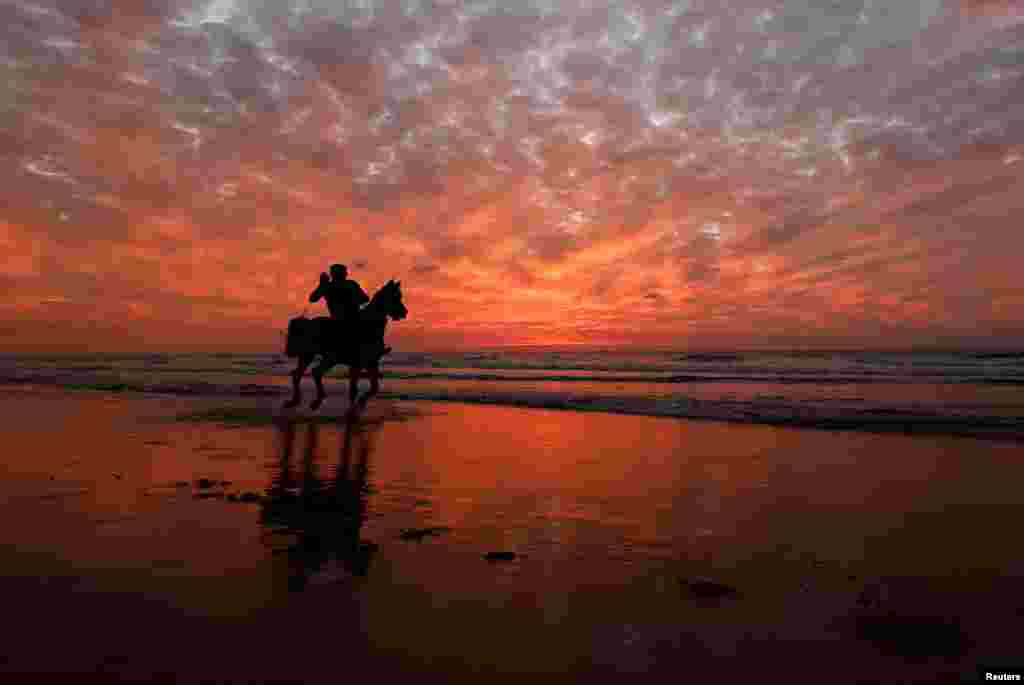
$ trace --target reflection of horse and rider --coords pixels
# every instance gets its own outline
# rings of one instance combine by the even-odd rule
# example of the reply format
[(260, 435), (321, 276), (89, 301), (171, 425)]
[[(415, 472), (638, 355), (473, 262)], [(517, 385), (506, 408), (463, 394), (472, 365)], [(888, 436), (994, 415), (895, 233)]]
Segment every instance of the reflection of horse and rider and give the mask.
[(294, 423), (289, 421), (278, 424), (281, 440), (281, 457), (266, 497), (261, 506), (261, 522), (270, 535), (269, 542), (283, 551), (287, 560), (289, 590), (303, 590), (310, 579), (323, 571), (331, 563), (353, 579), (366, 577), (376, 545), (361, 539), (361, 531), (366, 518), (369, 466), (375, 433), (380, 425), (346, 422), (338, 461), (333, 466), (318, 464), (319, 427), (313, 422), (307, 425), (304, 453), (300, 465), (294, 463), (293, 456), (300, 442)]
[(292, 319), (287, 329), (286, 356), (299, 358), (293, 375), (293, 396), (284, 406), (295, 407), (301, 399), (300, 383), (305, 371), (318, 354), (322, 361), (311, 371), (317, 390), (317, 396), (311, 404), (312, 409), (318, 408), (325, 398), (322, 377), (339, 362), (349, 367), (351, 406), (355, 409), (361, 370), (366, 372), (371, 384), (370, 390), (357, 403), (361, 406), (379, 391), (380, 359), (392, 350), (382, 342), (388, 319), (401, 320), (407, 316), (407, 310), (402, 302), (400, 283), (391, 279), (371, 299), (354, 280), (348, 279), (347, 268), (339, 263), (330, 267), (330, 276), (322, 272), (319, 285), (309, 296), (310, 303), (325, 299), (331, 316), (310, 319), (303, 316)]

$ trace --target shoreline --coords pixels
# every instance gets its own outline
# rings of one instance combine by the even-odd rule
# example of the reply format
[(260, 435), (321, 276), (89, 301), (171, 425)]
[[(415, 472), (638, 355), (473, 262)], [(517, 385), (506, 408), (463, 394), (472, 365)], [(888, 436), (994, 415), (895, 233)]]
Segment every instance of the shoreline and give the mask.
[[(1024, 442), (1024, 418), (1013, 415), (965, 413), (951, 415), (894, 407), (890, 409), (816, 406), (801, 402), (763, 402), (731, 399), (713, 400), (689, 398), (682, 399), (605, 395), (572, 396), (561, 393), (517, 393), (457, 391), (394, 391), (384, 385), (376, 399), (403, 402), (432, 402), (633, 416), (702, 421), (740, 425), (759, 425), (809, 430), (871, 433), (929, 437), (944, 436), (1013, 443)], [(59, 379), (38, 377), (31, 379), (0, 379), (0, 387), (47, 387), (76, 392), (107, 392), (187, 398), (234, 398), (241, 401), (253, 398), (286, 398), (291, 390), (284, 380), (278, 385), (252, 383), (232, 384), (206, 382), (174, 383), (140, 383), (115, 379)], [(348, 406), (347, 385), (339, 379), (327, 378), (324, 385), (329, 389), (328, 402)], [(312, 388), (305, 387), (304, 402), (312, 395)]]

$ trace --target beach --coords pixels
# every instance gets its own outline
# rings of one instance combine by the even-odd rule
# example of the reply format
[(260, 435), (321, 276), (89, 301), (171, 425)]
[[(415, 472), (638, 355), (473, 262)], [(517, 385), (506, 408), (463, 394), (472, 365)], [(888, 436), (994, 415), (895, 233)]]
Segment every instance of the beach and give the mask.
[(0, 683), (514, 683), (941, 683), (1024, 682), (1024, 296), (1019, 272), (1024, 234), (1024, 0), (828, 1), (204, 0), (11, 0), (0, 4), (0, 69), (4, 70), (0, 234)]
[(318, 413), (280, 411), (277, 398), (191, 397), (6, 384), (0, 394), (6, 424), (2, 487), (2, 599), (8, 614), (0, 670), (27, 680), (100, 673), (105, 679), (211, 682), (334, 681), (346, 674), (387, 674), (437, 682), (530, 674), (560, 679), (632, 674), (660, 681), (760, 678), (769, 673), (806, 682), (925, 682), (974, 678), (978, 664), (1013, 662), (1024, 617), (1024, 556), (1016, 541), (1024, 449), (1019, 443), (944, 436), (907, 436), (454, 403), (374, 401), (355, 421), (344, 418), (345, 400), (335, 397)]

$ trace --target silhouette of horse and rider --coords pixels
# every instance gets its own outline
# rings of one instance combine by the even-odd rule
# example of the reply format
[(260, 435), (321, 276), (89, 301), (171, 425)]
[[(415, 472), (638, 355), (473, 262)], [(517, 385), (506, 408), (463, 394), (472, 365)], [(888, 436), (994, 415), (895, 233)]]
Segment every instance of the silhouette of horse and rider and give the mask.
[[(370, 298), (354, 280), (348, 279), (347, 268), (339, 263), (330, 266), (330, 276), (322, 272), (319, 284), (309, 297), (310, 303), (325, 299), (331, 316), (310, 318), (302, 316), (290, 320), (287, 333), (286, 356), (298, 358), (296, 369), (292, 373), (293, 396), (284, 406), (288, 409), (301, 402), (300, 382), (305, 372), (318, 354), (322, 360), (311, 372), (318, 394), (309, 407), (316, 410), (326, 398), (322, 378), (332, 367), (340, 363), (348, 366), (350, 382), (349, 395), (352, 410), (365, 406), (366, 402), (379, 391), (380, 359), (392, 350), (382, 342), (388, 318), (402, 320), (409, 314), (403, 303), (399, 281), (390, 280)], [(357, 401), (359, 377), (364, 370), (372, 387)]]

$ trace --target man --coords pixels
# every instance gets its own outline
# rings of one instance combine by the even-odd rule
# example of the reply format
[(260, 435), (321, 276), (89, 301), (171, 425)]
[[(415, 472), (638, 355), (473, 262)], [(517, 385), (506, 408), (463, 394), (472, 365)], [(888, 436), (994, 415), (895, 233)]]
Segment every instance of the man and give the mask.
[(330, 277), (325, 273), (321, 273), (319, 286), (311, 294), (308, 300), (312, 303), (325, 298), (332, 319), (350, 324), (358, 321), (358, 313), (361, 306), (369, 301), (369, 297), (356, 282), (347, 278), (347, 268), (340, 264), (335, 264), (330, 267)]
[[(337, 322), (335, 330), (339, 340), (344, 334), (346, 329), (352, 330), (358, 325), (360, 307), (371, 300), (355, 280), (349, 280), (346, 265), (335, 264), (330, 267), (330, 277), (325, 273), (321, 273), (319, 286), (311, 293), (309, 300), (312, 304), (322, 298), (326, 299), (327, 306), (332, 319)], [(380, 351), (382, 356), (390, 352), (391, 348), (383, 345), (381, 340)]]

